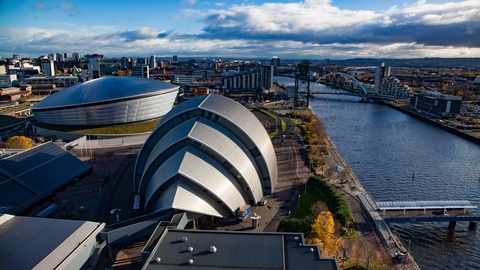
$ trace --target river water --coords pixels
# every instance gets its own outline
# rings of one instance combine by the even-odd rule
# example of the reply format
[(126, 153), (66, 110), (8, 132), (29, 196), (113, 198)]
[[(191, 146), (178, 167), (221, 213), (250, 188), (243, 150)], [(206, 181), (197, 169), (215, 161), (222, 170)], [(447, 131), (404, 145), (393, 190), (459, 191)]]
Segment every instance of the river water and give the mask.
[[(357, 98), (341, 96), (317, 95), (315, 99), (310, 99), (310, 107), (324, 124), (328, 135), (336, 146), (342, 156), (365, 188), (376, 201), (409, 200), (470, 200), (475, 205), (480, 207), (480, 146), (381, 104), (359, 102)], [(455, 231), (447, 230), (448, 223), (436, 223), (390, 224), (391, 229), (406, 243), (410, 242), (409, 248), (421, 269), (480, 269), (480, 225), (478, 231), (468, 231), (468, 222), (458, 222)], [(274, 78), (285, 85), (293, 85), (293, 79), (278, 77)], [(473, 209), (476, 214), (480, 214), (479, 209)], [(415, 171), (415, 178), (411, 178)]]

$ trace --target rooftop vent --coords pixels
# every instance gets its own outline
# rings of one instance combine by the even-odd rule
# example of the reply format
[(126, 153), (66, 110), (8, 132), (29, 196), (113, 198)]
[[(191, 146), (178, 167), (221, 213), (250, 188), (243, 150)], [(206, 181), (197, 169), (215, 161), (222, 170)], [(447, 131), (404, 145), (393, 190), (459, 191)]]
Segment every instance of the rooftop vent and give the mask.
[(314, 252), (314, 248), (310, 248), (310, 252), (313, 253)]
[(194, 251), (193, 250), (193, 247), (189, 247), (186, 249), (190, 252)]
[(185, 242), (187, 242), (188, 241), (188, 237), (182, 237), (182, 241)]
[(218, 249), (214, 246), (210, 246), (209, 251), (211, 253), (215, 253), (217, 250)]
[(160, 263), (161, 262), (161, 258), (159, 257), (158, 256), (155, 260), (156, 263)]
[(190, 259), (187, 261), (189, 265), (192, 265), (193, 263), (193, 259)]

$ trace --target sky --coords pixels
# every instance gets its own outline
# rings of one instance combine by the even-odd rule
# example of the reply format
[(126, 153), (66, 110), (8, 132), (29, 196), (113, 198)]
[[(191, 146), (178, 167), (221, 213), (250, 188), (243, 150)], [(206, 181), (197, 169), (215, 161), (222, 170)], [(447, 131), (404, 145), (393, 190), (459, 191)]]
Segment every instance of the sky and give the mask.
[(7, 59), (18, 53), (22, 57), (36, 57), (53, 53), (103, 54), (107, 57), (135, 57), (155, 55), (160, 58), (175, 55), (182, 57), (241, 58), (269, 59), (274, 56), (284, 59), (308, 59), (312, 60), (362, 58), (480, 57), (480, 0), (279, 0), (275, 1), (237, 0), (155, 0), (151, 1), (99, 0), (68, 1), (54, 0), (0, 0), (0, 55)]

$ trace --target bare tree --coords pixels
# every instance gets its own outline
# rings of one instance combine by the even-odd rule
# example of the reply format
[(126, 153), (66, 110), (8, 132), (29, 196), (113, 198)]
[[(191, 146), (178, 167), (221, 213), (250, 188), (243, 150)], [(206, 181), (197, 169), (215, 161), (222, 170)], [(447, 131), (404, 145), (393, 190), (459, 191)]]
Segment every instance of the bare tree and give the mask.
[(347, 172), (344, 170), (340, 172), (339, 175), (340, 179), (342, 182), (346, 179), (347, 175)]
[(320, 201), (316, 201), (318, 202), (313, 203), (310, 208), (310, 212), (313, 217), (317, 217), (320, 213), (326, 211), (330, 211), (325, 203), (326, 202)]
[(328, 178), (329, 178), (333, 175), (334, 171), (332, 169), (328, 168), (325, 172), (325, 176)]
[(344, 263), (348, 258), (348, 252), (350, 248), (350, 242), (346, 240), (343, 238), (339, 238), (338, 242), (338, 246), (340, 254), (340, 258), (342, 258), (342, 263)]

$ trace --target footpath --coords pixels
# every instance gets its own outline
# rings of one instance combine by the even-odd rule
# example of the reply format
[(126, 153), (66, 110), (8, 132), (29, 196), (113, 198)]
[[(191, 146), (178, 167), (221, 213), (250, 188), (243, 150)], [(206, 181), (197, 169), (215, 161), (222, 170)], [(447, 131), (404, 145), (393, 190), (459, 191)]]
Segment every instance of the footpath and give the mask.
[[(376, 205), (373, 199), (365, 189), (338, 151), (333, 142), (328, 138), (329, 145), (327, 147), (329, 155), (323, 158), (325, 162), (324, 168), (329, 170), (340, 165), (347, 173), (343, 180), (339, 172), (332, 174), (329, 178), (329, 182), (336, 187), (348, 204), (357, 224), (358, 230), (361, 237), (371, 243), (376, 243), (378, 248), (386, 247), (386, 252), (393, 258), (395, 251), (408, 252), (400, 239), (391, 231), (387, 224), (376, 209)], [(399, 269), (420, 269), (413, 259), (409, 263), (403, 264), (398, 264)], [(316, 174), (323, 175), (323, 170), (319, 169)]]

